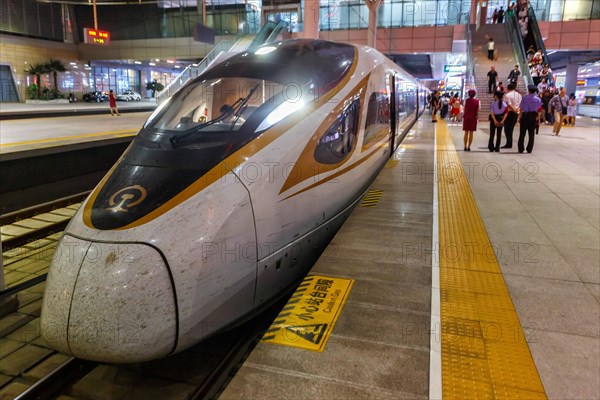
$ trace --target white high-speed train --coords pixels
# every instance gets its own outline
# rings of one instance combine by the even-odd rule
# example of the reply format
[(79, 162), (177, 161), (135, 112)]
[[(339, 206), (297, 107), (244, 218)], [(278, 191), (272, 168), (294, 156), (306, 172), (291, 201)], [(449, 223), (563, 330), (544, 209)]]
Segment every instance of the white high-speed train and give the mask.
[(107, 362), (136, 362), (164, 357), (183, 350), (213, 334), (250, 318), (298, 283), (323, 250), (422, 111), (426, 90), (395, 64), (373, 48), (315, 40), (291, 40), (241, 53), (209, 69), (160, 106), (150, 117), (132, 143), (74, 216), (57, 247), (47, 280), (41, 319), (42, 337), (55, 349), (81, 358)]

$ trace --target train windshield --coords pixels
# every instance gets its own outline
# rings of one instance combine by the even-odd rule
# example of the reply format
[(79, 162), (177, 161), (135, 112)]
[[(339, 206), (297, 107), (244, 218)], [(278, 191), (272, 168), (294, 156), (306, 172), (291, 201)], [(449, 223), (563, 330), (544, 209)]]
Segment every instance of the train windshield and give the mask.
[(336, 87), (354, 64), (356, 51), (353, 46), (323, 41), (293, 40), (264, 46), (234, 56), (207, 71), (185, 87), (155, 111), (143, 127), (148, 139), (163, 141), (167, 135), (174, 146), (224, 139), (223, 134), (240, 132), (246, 139), (250, 139)]
[(235, 132), (239, 130), (250, 117), (260, 108), (271, 109), (280, 103), (284, 86), (280, 83), (264, 80), (234, 77), (205, 80), (190, 84), (179, 93), (168, 105), (155, 121), (152, 116), (145, 125), (161, 132), (168, 132), (176, 134), (183, 139), (183, 133)]

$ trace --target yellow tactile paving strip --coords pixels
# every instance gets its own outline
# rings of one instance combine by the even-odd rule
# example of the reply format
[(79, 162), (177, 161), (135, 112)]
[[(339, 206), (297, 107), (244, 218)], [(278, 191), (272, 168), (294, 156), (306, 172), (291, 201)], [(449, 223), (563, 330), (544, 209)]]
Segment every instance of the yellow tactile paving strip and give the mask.
[(445, 122), (439, 121), (436, 130), (439, 219), (439, 251), (442, 358), (442, 395), (444, 399), (545, 399), (546, 395), (500, 269), (497, 260), (481, 249), (490, 249), (491, 244)]

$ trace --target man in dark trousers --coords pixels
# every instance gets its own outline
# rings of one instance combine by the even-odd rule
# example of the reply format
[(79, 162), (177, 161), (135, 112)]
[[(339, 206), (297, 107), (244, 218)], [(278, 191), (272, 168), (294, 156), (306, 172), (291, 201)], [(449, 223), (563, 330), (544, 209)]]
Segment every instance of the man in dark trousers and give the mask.
[(502, 6), (501, 6), (497, 14), (497, 22), (499, 23), (503, 23), (504, 19), (504, 16), (505, 12)]
[(515, 65), (513, 70), (509, 73), (508, 79), (509, 83), (514, 83), (515, 85), (515, 91), (518, 86), (518, 79), (521, 73), (518, 65)]
[(522, 100), (522, 96), (514, 90), (516, 86), (512, 83), (510, 83), (507, 88), (508, 88), (508, 92), (504, 96), (503, 100), (507, 103), (508, 109), (508, 113), (507, 117), (505, 121), (505, 128), (506, 144), (501, 148), (512, 148), (513, 134), (514, 128), (518, 118), (520, 111), (520, 105)]
[(536, 95), (537, 91), (537, 87), (531, 84), (528, 87), (529, 94), (523, 97), (520, 106), (521, 111), (519, 116), (520, 120), (520, 133), (518, 143), (518, 152), (521, 153), (525, 150), (524, 141), (526, 133), (528, 136), (528, 143), (526, 149), (528, 153), (532, 152), (534, 144), (535, 132), (536, 127), (539, 123), (539, 115), (542, 108), (542, 100)]
[(495, 92), (496, 84), (496, 82), (498, 74), (495, 70), (495, 66), (491, 66), (491, 70), (487, 73), (488, 91), (491, 94)]

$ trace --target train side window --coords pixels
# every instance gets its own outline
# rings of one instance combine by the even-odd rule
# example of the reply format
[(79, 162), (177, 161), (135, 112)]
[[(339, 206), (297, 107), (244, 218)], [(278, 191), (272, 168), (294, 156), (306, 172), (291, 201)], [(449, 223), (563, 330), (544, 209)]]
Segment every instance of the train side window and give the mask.
[(382, 138), (389, 133), (390, 123), (390, 104), (389, 93), (372, 92), (369, 98), (363, 146), (367, 145), (372, 142)]
[(355, 145), (359, 121), (360, 107), (360, 99), (358, 98), (350, 103), (343, 111), (320, 139), (317, 145), (314, 153), (314, 157), (317, 162), (324, 164), (336, 164), (344, 160), (351, 152)]

